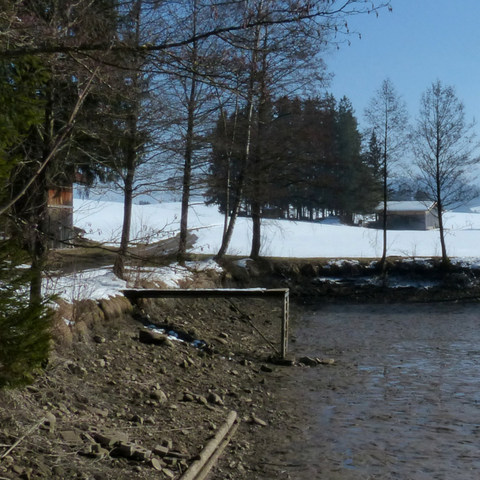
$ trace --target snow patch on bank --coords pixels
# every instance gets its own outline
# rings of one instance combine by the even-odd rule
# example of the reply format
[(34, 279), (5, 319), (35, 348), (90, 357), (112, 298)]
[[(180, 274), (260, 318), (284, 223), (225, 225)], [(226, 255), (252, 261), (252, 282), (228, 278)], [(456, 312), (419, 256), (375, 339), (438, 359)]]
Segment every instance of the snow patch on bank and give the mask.
[(114, 275), (112, 266), (96, 269), (91, 269), (58, 276), (51, 276), (44, 279), (43, 284), (43, 294), (47, 296), (55, 295), (69, 302), (90, 299), (95, 300), (106, 299), (121, 294), (122, 290), (139, 282), (146, 281), (161, 285), (167, 288), (178, 288), (182, 282), (194, 280), (196, 274), (200, 272), (212, 271), (220, 274), (223, 270), (215, 261), (211, 260), (186, 262), (185, 267), (176, 263), (163, 267), (140, 267), (132, 269), (127, 269), (127, 273), (131, 280), (127, 282), (118, 278)]

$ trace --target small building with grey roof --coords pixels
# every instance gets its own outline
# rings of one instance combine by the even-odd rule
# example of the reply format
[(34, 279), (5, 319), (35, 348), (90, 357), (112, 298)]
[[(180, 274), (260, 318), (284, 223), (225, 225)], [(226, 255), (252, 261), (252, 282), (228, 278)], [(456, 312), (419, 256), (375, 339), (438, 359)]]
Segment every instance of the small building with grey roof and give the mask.
[[(438, 211), (435, 202), (415, 201), (387, 201), (387, 228), (395, 230), (426, 230), (438, 228)], [(376, 208), (375, 212), (377, 216), (377, 221), (375, 226), (383, 226), (384, 204), (382, 201)]]

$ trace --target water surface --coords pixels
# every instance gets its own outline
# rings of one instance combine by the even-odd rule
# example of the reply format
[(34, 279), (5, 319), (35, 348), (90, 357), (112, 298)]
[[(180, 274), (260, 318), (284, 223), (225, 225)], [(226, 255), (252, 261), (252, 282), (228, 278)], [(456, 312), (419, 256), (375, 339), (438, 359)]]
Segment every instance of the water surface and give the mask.
[(324, 305), (304, 312), (297, 321), (294, 331), (297, 341), (291, 345), (297, 355), (334, 358), (336, 365), (291, 369), (285, 386), (300, 420), (300, 432), (292, 436), (288, 449), (277, 449), (275, 477), (302, 480), (322, 479), (329, 480), (395, 479), (410, 480), (467, 480), (480, 478), (480, 304), (440, 304), (378, 305)]

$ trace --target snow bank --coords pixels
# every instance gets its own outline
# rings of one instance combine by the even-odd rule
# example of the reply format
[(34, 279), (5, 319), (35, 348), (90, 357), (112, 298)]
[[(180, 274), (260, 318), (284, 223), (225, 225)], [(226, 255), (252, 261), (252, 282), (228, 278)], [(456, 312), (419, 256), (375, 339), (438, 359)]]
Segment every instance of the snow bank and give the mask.
[(43, 291), (44, 295), (57, 295), (69, 302), (87, 299), (98, 300), (103, 299), (107, 299), (118, 294), (120, 290), (126, 288), (126, 282), (120, 279), (114, 275), (111, 268), (102, 268), (100, 269), (91, 269), (60, 276), (51, 276), (44, 279), (43, 286)]

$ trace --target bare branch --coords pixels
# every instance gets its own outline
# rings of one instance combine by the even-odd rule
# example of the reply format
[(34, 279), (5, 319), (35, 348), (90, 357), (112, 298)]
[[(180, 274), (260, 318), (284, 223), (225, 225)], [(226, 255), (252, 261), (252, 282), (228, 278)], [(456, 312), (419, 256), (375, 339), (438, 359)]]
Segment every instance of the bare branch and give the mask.
[(45, 159), (33, 174), (29, 180), (16, 196), (11, 199), (6, 205), (0, 208), (0, 216), (5, 214), (19, 199), (23, 197), (38, 177), (47, 166), (63, 144), (66, 139), (70, 134), (75, 123), (75, 120), (91, 88), (93, 80), (97, 74), (98, 66), (89, 79), (86, 86), (80, 94), (67, 123), (57, 137), (53, 145), (51, 150)]
[[(315, 21), (333, 19), (341, 15), (346, 16), (361, 13), (369, 13), (390, 6), (390, 1), (383, 2), (376, 6), (371, 2), (363, 0), (344, 0), (338, 7), (336, 2), (316, 1), (316, 8), (304, 6), (299, 6), (277, 10), (267, 17), (254, 17), (240, 23), (216, 27), (203, 32), (196, 33), (178, 41), (168, 41), (152, 44), (134, 45), (120, 41), (113, 43), (84, 43), (79, 45), (51, 42), (35, 43), (35, 45), (26, 45), (10, 49), (10, 44), (6, 41), (6, 46), (0, 50), (0, 59), (10, 59), (30, 55), (104, 52), (143, 53), (141, 54), (161, 52), (188, 45), (215, 36), (219, 37), (225, 34), (248, 30), (261, 26), (284, 25), (310, 20)], [(369, 5), (358, 8), (358, 4)]]

